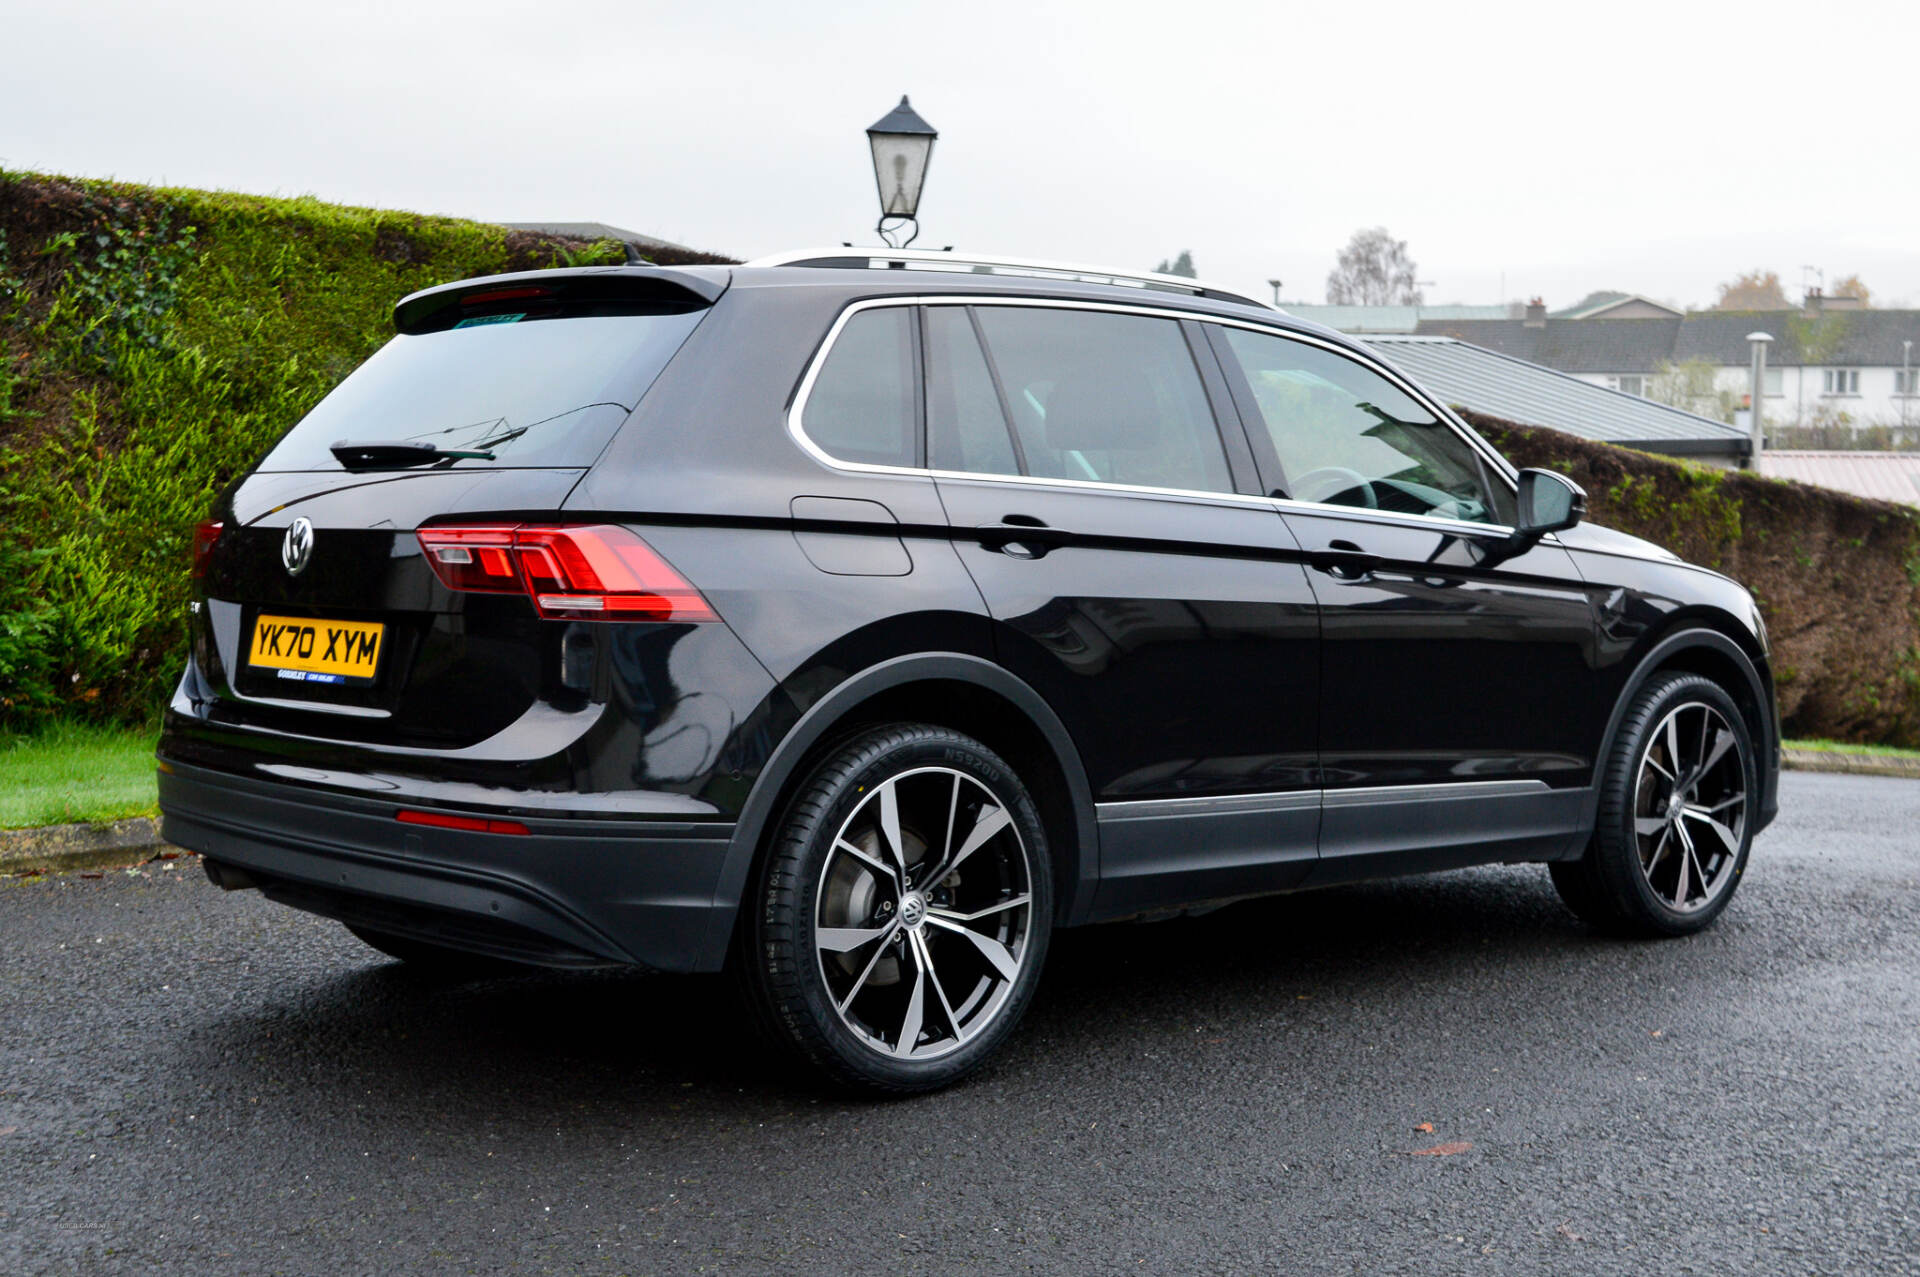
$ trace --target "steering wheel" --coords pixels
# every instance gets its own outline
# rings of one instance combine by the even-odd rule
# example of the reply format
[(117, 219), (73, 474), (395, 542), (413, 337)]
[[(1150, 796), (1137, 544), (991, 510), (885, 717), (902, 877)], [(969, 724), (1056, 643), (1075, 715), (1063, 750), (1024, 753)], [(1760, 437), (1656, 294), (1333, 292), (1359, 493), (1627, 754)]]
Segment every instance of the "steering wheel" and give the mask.
[[(1373, 483), (1359, 473), (1343, 466), (1325, 466), (1306, 472), (1293, 480), (1292, 498), (1303, 501), (1322, 502), (1327, 498), (1355, 489), (1361, 494), (1363, 507), (1371, 509), (1379, 509), (1378, 498)], [(1338, 481), (1338, 486), (1326, 487), (1324, 491), (1317, 490), (1316, 479), (1332, 479)]]

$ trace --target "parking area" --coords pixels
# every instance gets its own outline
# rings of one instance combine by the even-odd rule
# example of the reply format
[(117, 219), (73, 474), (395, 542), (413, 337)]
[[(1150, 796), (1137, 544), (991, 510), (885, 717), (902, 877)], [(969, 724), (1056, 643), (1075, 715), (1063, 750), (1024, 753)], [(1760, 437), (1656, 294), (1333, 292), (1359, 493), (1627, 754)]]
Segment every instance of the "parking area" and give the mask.
[(469, 1272), (1291, 1271), (1915, 1271), (1920, 1255), (1920, 784), (1887, 778), (1787, 774), (1780, 822), (1758, 841), (1746, 883), (1718, 927), (1683, 942), (1627, 943), (1595, 938), (1564, 912), (1538, 866), (1499, 868), (1248, 903), (1193, 920), (1062, 933), (1027, 1024), (989, 1070), (950, 1092), (894, 1103), (846, 1102), (786, 1080), (735, 1016), (723, 980), (539, 973), (448, 987), (408, 975), (332, 924), (208, 885), (195, 863), (0, 884), (0, 1271)]

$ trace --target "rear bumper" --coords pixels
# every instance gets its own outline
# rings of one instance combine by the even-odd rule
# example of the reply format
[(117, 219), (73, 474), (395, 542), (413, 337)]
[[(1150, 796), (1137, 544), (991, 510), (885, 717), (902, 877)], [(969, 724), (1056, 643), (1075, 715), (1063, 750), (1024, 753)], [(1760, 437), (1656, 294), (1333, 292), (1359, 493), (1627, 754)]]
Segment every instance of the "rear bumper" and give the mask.
[(442, 944), (552, 966), (635, 965), (666, 971), (718, 970), (723, 962), (738, 902), (718, 897), (733, 828), (732, 823), (646, 820), (540, 819), (513, 813), (529, 834), (477, 833), (400, 823), (397, 803), (315, 792), (162, 759), (159, 787), (164, 837), (217, 863), (244, 871), (270, 898), (317, 913)]

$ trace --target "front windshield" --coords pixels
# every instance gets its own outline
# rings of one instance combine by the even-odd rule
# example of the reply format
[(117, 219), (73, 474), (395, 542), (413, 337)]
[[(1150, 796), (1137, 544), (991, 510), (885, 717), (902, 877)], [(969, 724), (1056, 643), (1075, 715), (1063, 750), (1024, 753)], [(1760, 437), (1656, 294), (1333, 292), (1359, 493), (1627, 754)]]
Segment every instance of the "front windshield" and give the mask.
[(426, 442), (443, 449), (491, 452), (495, 459), (441, 463), (485, 467), (536, 467), (589, 465), (702, 317), (704, 310), (677, 314), (551, 317), (489, 316), (487, 322), (435, 332), (396, 336), (343, 381), (276, 444), (259, 466), (260, 471), (338, 470), (342, 466), (327, 449), (338, 441)]

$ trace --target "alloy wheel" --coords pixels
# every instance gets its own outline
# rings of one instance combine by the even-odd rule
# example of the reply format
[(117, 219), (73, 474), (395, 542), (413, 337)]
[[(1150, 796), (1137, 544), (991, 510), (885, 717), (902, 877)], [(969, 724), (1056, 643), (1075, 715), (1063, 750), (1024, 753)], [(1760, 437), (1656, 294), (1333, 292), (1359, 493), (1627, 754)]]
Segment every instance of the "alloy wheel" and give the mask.
[(1694, 913), (1714, 903), (1731, 885), (1744, 839), (1748, 804), (1746, 766), (1737, 735), (1718, 708), (1691, 700), (1670, 710), (1645, 740), (1636, 784), (1634, 826), (1641, 871), (1655, 898), (1677, 913)]
[(992, 1022), (1019, 980), (1033, 928), (1030, 858), (1006, 803), (978, 778), (947, 767), (925, 767), (900, 772), (864, 794), (837, 831), (821, 871), (813, 932), (820, 976), (838, 1017), (868, 1049), (895, 1058), (925, 1060), (960, 1049)]

